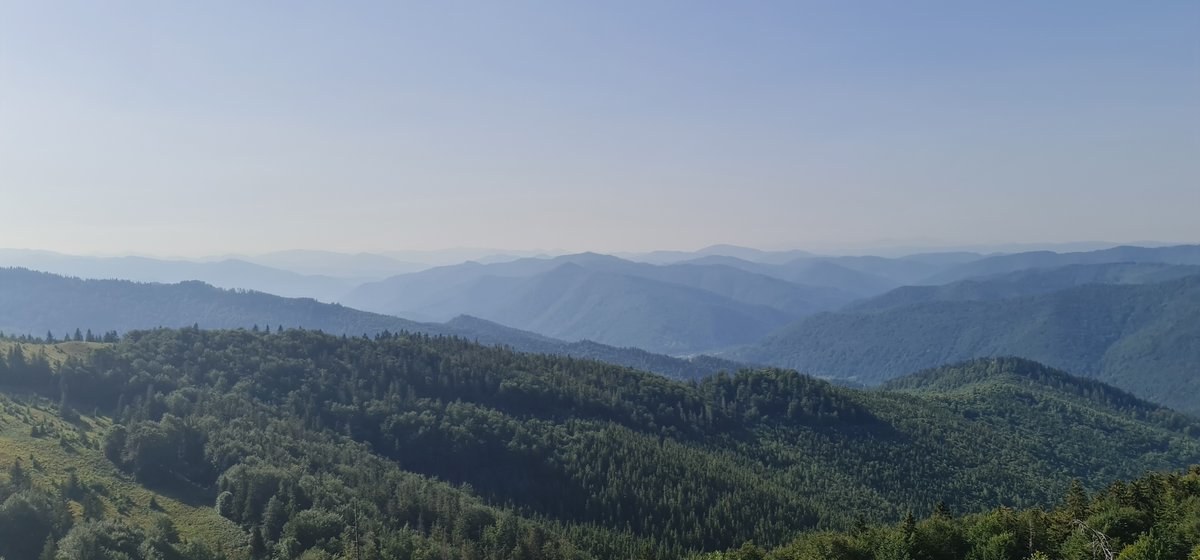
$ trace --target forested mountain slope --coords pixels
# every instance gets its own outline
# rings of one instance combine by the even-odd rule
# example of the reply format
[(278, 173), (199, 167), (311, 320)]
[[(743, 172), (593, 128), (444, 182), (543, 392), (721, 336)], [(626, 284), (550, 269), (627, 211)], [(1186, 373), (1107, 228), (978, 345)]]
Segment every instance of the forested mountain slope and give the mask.
[(73, 407), (116, 417), (103, 446), (113, 463), (146, 485), (198, 489), (261, 546), (288, 557), (313, 547), (344, 555), (356, 540), (348, 528), (360, 530), (377, 554), (398, 547), (442, 548), (449, 557), (517, 558), (534, 548), (547, 557), (677, 557), (689, 551), (730, 548), (748, 540), (771, 546), (808, 527), (849, 527), (857, 519), (895, 520), (906, 511), (928, 512), (939, 499), (958, 511), (1049, 503), (1077, 475), (1093, 488), (1150, 469), (1178, 468), (1200, 460), (1200, 426), (1194, 420), (1141, 402), (1082, 398), (1065, 374), (1033, 375), (1037, 364), (983, 360), (942, 373), (1024, 391), (1027, 385), (1007, 383), (1007, 374), (1035, 381), (1033, 401), (1012, 401), (1010, 391), (981, 391), (971, 399), (950, 399), (940, 393), (849, 390), (783, 370), (748, 371), (686, 383), (597, 362), (515, 353), (455, 339), (423, 336), (341, 337), (311, 332), (206, 331), (190, 329), (138, 332), (55, 367), (39, 357), (43, 347), (28, 344), (7, 356), (0, 377), (5, 387), (40, 393)]
[(983, 514), (953, 516), (947, 511), (938, 511), (921, 521), (910, 515), (895, 525), (862, 526), (851, 532), (815, 532), (802, 535), (783, 547), (766, 551), (750, 542), (733, 551), (702, 556), (704, 560), (881, 560), (928, 558), (943, 559), (1045, 560), (1093, 560), (1099, 558), (1118, 558), (1124, 560), (1200, 560), (1200, 466), (1193, 466), (1185, 472), (1150, 473), (1135, 480), (1119, 480), (1091, 496), (1082, 486), (1073, 486), (1053, 510), (998, 508)]
[(1145, 285), (1084, 285), (1045, 294), (998, 300), (968, 301), (927, 301), (875, 310), (865, 309), (815, 315), (783, 329), (758, 344), (730, 354), (730, 358), (797, 369), (818, 375), (849, 378), (866, 383), (877, 383), (911, 371), (976, 357), (1010, 355), (1025, 357), (1084, 376), (1096, 378), (1146, 398), (1190, 413), (1200, 413), (1200, 343), (1200, 275)]
[(405, 331), (458, 336), (490, 345), (505, 345), (521, 351), (555, 354), (597, 359), (681, 378), (691, 378), (739, 368), (737, 363), (703, 356), (687, 359), (675, 358), (632, 348), (620, 348), (592, 342), (567, 342), (469, 317), (458, 317), (446, 323), (422, 323), (304, 299), (289, 299), (262, 293), (218, 289), (199, 282), (158, 284), (111, 280), (82, 280), (20, 269), (0, 269), (0, 331), (12, 334), (32, 334), (40, 337), (49, 330), (57, 337), (71, 336), (74, 330), (91, 331), (97, 336), (112, 331), (197, 325), (203, 328), (299, 327), (331, 333), (357, 335)]

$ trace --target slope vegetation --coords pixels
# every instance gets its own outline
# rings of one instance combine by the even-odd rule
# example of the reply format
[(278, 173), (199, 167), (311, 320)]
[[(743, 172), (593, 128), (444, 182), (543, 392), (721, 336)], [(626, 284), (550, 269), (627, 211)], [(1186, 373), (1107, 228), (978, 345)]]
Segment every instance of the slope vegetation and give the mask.
[[(200, 558), (219, 544), (238, 549), (248, 545), (247, 534), (234, 523), (218, 515), (204, 492), (176, 492), (148, 486), (126, 476), (107, 459), (101, 449), (104, 436), (111, 427), (110, 419), (72, 413), (65, 420), (60, 409), (44, 399), (25, 394), (12, 397), (0, 393), (0, 465), (8, 476), (0, 475), (0, 553), (11, 559), (37, 558), (47, 543), (82, 541), (102, 530), (110, 534), (112, 526), (102, 524), (116, 522), (145, 546), (168, 555), (188, 551)], [(148, 549), (134, 546), (133, 551), (143, 553)]]
[[(929, 512), (939, 499), (959, 511), (1049, 504), (1077, 476), (1092, 488), (1150, 469), (1173, 469), (1200, 461), (1200, 426), (1194, 420), (1027, 362), (984, 360), (921, 376), (895, 391), (852, 391), (784, 370), (745, 371), (686, 383), (597, 362), (517, 353), (451, 338), (407, 335), (340, 337), (308, 331), (208, 331), (190, 329), (141, 331), (51, 368), (24, 357), (42, 352), (34, 344), (6, 357), (0, 383), (113, 417), (116, 425), (106, 431), (104, 450), (115, 466), (144, 485), (203, 492), (222, 516), (240, 525), (250, 543), (288, 558), (313, 547), (338, 556), (362, 546), (388, 558), (403, 550), (442, 550), (447, 557), (518, 558), (539, 549), (543, 558), (678, 557), (690, 551), (727, 549), (748, 540), (767, 545), (781, 544), (797, 531), (819, 527), (847, 527), (861, 520), (895, 520), (906, 511)], [(970, 400), (949, 394), (983, 379), (1006, 390), (972, 391)], [(1011, 398), (1014, 391), (1032, 391), (1032, 401)]]
[(750, 542), (733, 551), (703, 555), (703, 560), (890, 560), (900, 558), (1046, 560), (1053, 558), (1084, 560), (1099, 558), (1174, 560), (1200, 560), (1200, 465), (1183, 472), (1150, 473), (1135, 480), (1117, 481), (1094, 496), (1078, 485), (1073, 487), (1053, 510), (998, 508), (984, 514), (953, 516), (945, 509), (919, 521), (911, 516), (895, 526), (864, 526), (853, 532), (817, 532), (801, 535), (785, 546), (767, 552)]

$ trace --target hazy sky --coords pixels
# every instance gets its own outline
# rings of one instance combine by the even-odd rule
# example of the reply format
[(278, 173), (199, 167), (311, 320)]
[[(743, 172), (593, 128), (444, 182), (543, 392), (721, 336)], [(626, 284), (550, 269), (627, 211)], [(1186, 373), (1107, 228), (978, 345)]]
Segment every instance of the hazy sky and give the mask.
[(1200, 2), (1063, 1), (581, 2), (53, 2), (0, 0), (0, 245), (64, 251), (188, 255), (294, 248), (368, 250), (470, 246), (612, 250), (697, 247), (721, 241), (774, 248), (916, 240), (953, 243), (1098, 239), (1200, 241)]

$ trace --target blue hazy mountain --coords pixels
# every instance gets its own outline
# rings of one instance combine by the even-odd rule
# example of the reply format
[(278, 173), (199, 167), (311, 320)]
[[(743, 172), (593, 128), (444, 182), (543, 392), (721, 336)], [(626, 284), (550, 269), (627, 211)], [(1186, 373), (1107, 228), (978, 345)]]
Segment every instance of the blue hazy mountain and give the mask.
[(41, 251), (2, 249), (0, 253), (0, 266), (17, 267), (88, 279), (121, 279), (145, 282), (171, 283), (195, 280), (223, 288), (255, 290), (287, 297), (309, 297), (324, 301), (333, 301), (354, 287), (358, 282), (332, 276), (308, 275), (231, 258), (207, 262), (143, 257), (139, 256), (105, 257), (78, 256)]
[(624, 253), (617, 256), (640, 262), (655, 264), (673, 264), (709, 256), (721, 256), (732, 257), (753, 262), (768, 264), (781, 264), (800, 258), (812, 256), (813, 253), (801, 250), (786, 250), (772, 251), (727, 244), (716, 244), (694, 251), (681, 251), (661, 250), (642, 253)]
[[(1139, 396), (1191, 413), (1200, 413), (1200, 379), (1196, 370), (1200, 357), (1200, 276), (1188, 276), (1168, 281), (1142, 284), (1118, 283), (1107, 284), (1089, 283), (1043, 293), (1005, 297), (1010, 292), (1036, 292), (1048, 284), (1043, 279), (1024, 285), (1020, 274), (980, 285), (963, 283), (926, 291), (905, 290), (840, 312), (822, 313), (801, 320), (772, 334), (761, 342), (728, 354), (733, 359), (784, 366), (818, 375), (848, 378), (871, 385), (925, 367), (979, 357), (1010, 355), (1032, 359), (1117, 386)], [(1152, 272), (1145, 267), (1112, 267), (1090, 271), (1092, 278), (1111, 273), (1112, 278), (1128, 280)], [(1049, 273), (1068, 279), (1055, 281), (1068, 284), (1081, 276), (1080, 268)], [(1163, 268), (1157, 274), (1177, 274), (1188, 269)]]
[(922, 280), (921, 284), (938, 285), (974, 277), (985, 276), (1037, 268), (1052, 268), (1080, 264), (1131, 263), (1154, 263), (1200, 265), (1200, 245), (1177, 245), (1157, 247), (1121, 246), (1092, 251), (1067, 252), (1037, 251), (993, 256), (962, 264), (932, 275)]
[(29, 334), (40, 337), (50, 330), (59, 338), (73, 333), (75, 329), (90, 330), (97, 334), (111, 330), (122, 332), (138, 329), (195, 325), (205, 328), (295, 327), (354, 336), (403, 331), (460, 337), (489, 345), (503, 345), (519, 351), (563, 355), (604, 361), (679, 378), (693, 378), (721, 371), (733, 371), (743, 366), (734, 362), (702, 356), (686, 359), (676, 358), (632, 348), (620, 348), (589, 341), (567, 342), (489, 322), (475, 317), (457, 317), (445, 323), (424, 323), (320, 302), (307, 298), (287, 298), (259, 292), (220, 289), (197, 281), (169, 284), (136, 282), (121, 280), (84, 280), (22, 269), (0, 269), (0, 331), (10, 334)]
[(355, 308), (425, 320), (443, 320), (463, 313), (566, 340), (587, 339), (620, 346), (634, 346), (657, 352), (689, 354), (750, 342), (799, 317), (842, 306), (856, 298), (854, 293), (834, 288), (803, 285), (725, 265), (651, 265), (592, 252), (546, 259), (526, 259), (494, 264), (469, 263), (427, 270), (361, 286), (341, 301)]
[(304, 250), (286, 250), (236, 258), (260, 265), (307, 275), (315, 275), (349, 279), (353, 281), (365, 281), (376, 280), (400, 274), (415, 272), (431, 266), (417, 262), (408, 262), (384, 255), (372, 253), (344, 253), (328, 251)]
[(1071, 265), (1054, 268), (1036, 268), (968, 279), (938, 286), (905, 286), (875, 297), (851, 304), (848, 308), (856, 310), (876, 310), (934, 301), (975, 301), (996, 300), (1047, 293), (1085, 284), (1145, 284), (1165, 281), (1200, 274), (1200, 265), (1177, 265), (1153, 262), (1113, 263), (1089, 265)]

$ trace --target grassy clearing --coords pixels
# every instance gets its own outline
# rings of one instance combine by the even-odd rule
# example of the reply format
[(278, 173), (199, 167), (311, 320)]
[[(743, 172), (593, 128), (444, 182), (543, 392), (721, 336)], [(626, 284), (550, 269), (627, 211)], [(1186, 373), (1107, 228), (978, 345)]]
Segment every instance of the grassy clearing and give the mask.
[(20, 345), (25, 356), (31, 356), (43, 351), (52, 365), (57, 366), (70, 357), (82, 358), (95, 349), (105, 347), (106, 343), (90, 342), (80, 342), (72, 341), (53, 344), (42, 344), (20, 343), (15, 341), (0, 339), (0, 352), (7, 354), (13, 346)]
[[(210, 504), (187, 504), (166, 494), (144, 487), (116, 469), (101, 452), (103, 435), (112, 422), (105, 418), (83, 416), (74, 424), (63, 421), (49, 401), (37, 398), (0, 396), (0, 466), (5, 472), (18, 458), (36, 486), (52, 491), (62, 486), (73, 470), (82, 484), (95, 490), (104, 505), (106, 516), (122, 519), (130, 524), (147, 527), (160, 515), (168, 515), (175, 523), (182, 538), (229, 550), (246, 546), (246, 535), (233, 523), (219, 516)], [(64, 354), (78, 349), (75, 345), (89, 343), (66, 343), (58, 346)], [(78, 520), (82, 513), (82, 505), (72, 501), (71, 507)]]

